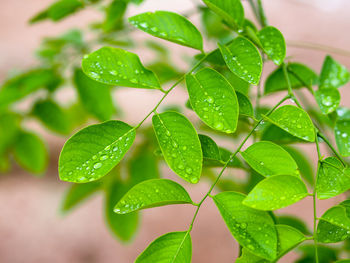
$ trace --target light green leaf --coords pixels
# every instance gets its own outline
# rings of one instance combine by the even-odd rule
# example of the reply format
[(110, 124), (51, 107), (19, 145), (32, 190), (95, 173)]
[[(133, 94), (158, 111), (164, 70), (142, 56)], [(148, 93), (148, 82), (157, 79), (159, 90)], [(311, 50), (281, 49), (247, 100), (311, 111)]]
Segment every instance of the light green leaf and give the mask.
[(298, 107), (291, 105), (286, 105), (278, 108), (278, 109), (271, 113), (269, 117), (264, 117), (266, 119), (294, 136), (307, 141), (314, 142), (315, 140), (315, 132), (313, 124), (310, 118), (306, 112), (302, 109)]
[(333, 157), (329, 157), (324, 160), (321, 163), (317, 174), (316, 189), (318, 199), (326, 199), (331, 198), (340, 194), (350, 189), (350, 168), (345, 168), (342, 164), (337, 158)]
[(239, 115), (250, 117), (252, 117), (254, 116), (254, 112), (253, 107), (248, 97), (242, 93), (238, 91), (236, 91), (237, 99), (238, 99), (239, 109)]
[(66, 135), (70, 133), (71, 129), (71, 124), (68, 116), (62, 108), (58, 104), (51, 100), (42, 100), (44, 101), (39, 101), (34, 105), (32, 110), (32, 114), (36, 117), (49, 129), (60, 134)]
[(350, 120), (338, 120), (335, 125), (334, 132), (335, 130), (335, 138), (337, 146), (341, 155), (344, 156), (350, 156)]
[(102, 121), (109, 120), (115, 112), (111, 94), (111, 87), (107, 85), (97, 82), (87, 77), (80, 69), (76, 69), (74, 75), (74, 81), (81, 101), (86, 110)]
[(127, 184), (126, 184), (117, 180), (111, 184), (107, 190), (105, 200), (105, 208), (104, 206), (106, 223), (113, 234), (120, 240), (126, 242), (131, 240), (134, 235), (135, 235), (139, 225), (139, 217), (140, 217), (138, 212), (134, 212), (126, 214), (120, 215), (122, 214), (116, 214), (113, 210), (115, 205), (130, 188), (131, 187)]
[(338, 88), (346, 84), (350, 79), (350, 74), (348, 70), (344, 66), (340, 64), (331, 57), (326, 55), (320, 76), (320, 83), (319, 85), (320, 89), (327, 88)]
[(339, 106), (341, 97), (340, 98), (340, 94), (338, 90), (333, 88), (322, 88), (324, 89), (320, 89), (315, 92), (315, 98), (323, 114), (328, 114), (336, 110)]
[[(290, 226), (284, 225), (276, 225), (276, 228), (278, 236), (277, 259), (281, 258), (284, 255), (294, 248), (306, 239), (304, 235), (298, 230)], [(236, 263), (261, 263), (276, 262), (278, 261), (271, 261), (265, 260), (251, 253), (247, 249), (243, 248), (241, 257), (237, 259)]]
[(291, 143), (306, 142), (294, 136), (277, 126), (273, 124), (272, 124), (265, 126), (267, 127), (263, 129), (261, 137), (261, 140), (274, 142), (278, 144), (287, 144)]
[(277, 235), (273, 220), (267, 212), (259, 211), (243, 205), (242, 202), (245, 197), (243, 194), (234, 192), (223, 192), (214, 196), (213, 199), (229, 229), (239, 244), (254, 254), (270, 260), (275, 259), (277, 254)]
[[(318, 77), (316, 73), (311, 69), (305, 65), (298, 63), (288, 63), (288, 69), (295, 73), (298, 77), (297, 79), (294, 74), (287, 72), (293, 89), (302, 88), (300, 87), (305, 87), (303, 83), (298, 79), (299, 78), (310, 86), (314, 85), (318, 82)], [(265, 82), (264, 89), (264, 93), (266, 94), (289, 89), (284, 75), (283, 68), (280, 67), (271, 73), (268, 77)]]
[(200, 141), (203, 154), (203, 158), (206, 159), (217, 160), (221, 160), (221, 157), (220, 153), (219, 148), (213, 139), (209, 138), (211, 137), (205, 135), (199, 134), (198, 136)]
[(164, 235), (158, 238), (151, 243), (139, 256), (134, 263), (152, 263), (156, 262), (167, 263), (190, 263), (192, 255), (192, 248), (191, 237), (188, 232), (172, 232)]
[(176, 112), (166, 112), (159, 114), (155, 114), (152, 119), (154, 130), (159, 144), (165, 159), (170, 168), (178, 175), (185, 180), (192, 183), (197, 183), (200, 177), (202, 168), (202, 161), (203, 157), (200, 142), (196, 131), (190, 121), (184, 116)]
[(276, 65), (281, 65), (283, 62), (286, 55), (286, 46), (284, 38), (281, 32), (276, 28), (271, 26), (267, 26), (258, 32), (258, 37), (261, 44), (264, 50), (264, 51), (269, 57)]
[(258, 183), (243, 201), (243, 204), (256, 209), (263, 210), (276, 210), (288, 206), (297, 202), (308, 196), (307, 188), (306, 187), (302, 180), (295, 176), (287, 175), (275, 175), (267, 178)]
[(157, 11), (153, 13), (149, 12), (143, 13), (129, 18), (129, 22), (136, 27), (141, 30), (154, 36), (182, 45), (194, 48), (194, 49), (203, 50), (203, 42), (202, 37), (200, 33), (196, 27), (188, 20), (184, 17), (175, 13), (166, 11)]
[(229, 25), (235, 29), (240, 27), (243, 25), (244, 19), (244, 11), (243, 6), (240, 0), (203, 0), (204, 3), (213, 11), (218, 15), (224, 19)]
[(109, 32), (123, 28), (123, 17), (125, 13), (127, 6), (127, 1), (119, 0), (114, 0), (106, 7), (105, 14), (105, 19), (102, 25), (104, 31)]
[(88, 55), (84, 56), (82, 63), (82, 67), (85, 74), (94, 80), (105, 84), (119, 86), (150, 89), (161, 89), (158, 79), (153, 72), (145, 68), (136, 54), (118, 48), (104, 47)]
[(257, 48), (247, 39), (243, 37), (237, 37), (230, 44), (226, 46), (219, 44), (219, 47), (226, 64), (231, 71), (239, 77), (248, 82), (254, 85), (258, 85), (262, 71), (262, 60), (259, 52)]
[(89, 126), (81, 130), (70, 138), (65, 144), (61, 152), (59, 160), (59, 175), (61, 180), (70, 182), (83, 183), (96, 180), (107, 174), (113, 167), (117, 165), (131, 146), (135, 138), (136, 133), (134, 129), (126, 123), (119, 121), (108, 121), (103, 123)]
[(175, 204), (193, 204), (192, 200), (186, 191), (182, 186), (175, 182), (167, 179), (153, 179), (145, 181), (138, 184), (129, 190), (114, 207), (114, 212), (120, 214), (124, 214), (139, 210), (144, 209), (168, 205)]
[(0, 108), (2, 108), (16, 101), (17, 101), (31, 93), (41, 88), (48, 87), (48, 86), (58, 84), (61, 80), (55, 73), (52, 69), (43, 69), (39, 68), (26, 72), (8, 80), (3, 84), (0, 90)]
[(72, 184), (69, 188), (64, 197), (63, 203), (62, 204), (62, 208), (61, 208), (63, 212), (68, 212), (70, 211), (78, 205), (80, 204), (96, 192), (101, 189), (101, 183), (102, 182), (98, 181), (96, 182), (92, 182), (84, 184)]
[(241, 152), (241, 155), (250, 166), (259, 173), (266, 177), (276, 175), (292, 175), (299, 176), (298, 166), (292, 157), (281, 147), (271, 142), (265, 141), (261, 141), (255, 143), (249, 147), (243, 152)]
[(30, 172), (38, 174), (43, 173), (47, 167), (48, 163), (48, 154), (47, 149), (43, 141), (38, 136), (33, 133), (25, 132), (20, 132), (16, 139), (14, 146), (14, 156), (19, 165)]
[(221, 74), (210, 68), (205, 68), (194, 74), (186, 76), (186, 83), (192, 108), (196, 112), (203, 122), (204, 122), (209, 126), (214, 129), (228, 133), (232, 133), (236, 130), (238, 119), (239, 108), (236, 94), (233, 88)]
[[(248, 96), (249, 96), (249, 92), (251, 85), (247, 82), (241, 78), (240, 78), (228, 69), (226, 71), (226, 69), (221, 72), (220, 72), (229, 82), (236, 92), (236, 96), (240, 92), (245, 95)], [(222, 56), (219, 49), (217, 49), (218, 52), (222, 60), (223, 60)], [(225, 65), (225, 62), (223, 61), (222, 65)]]
[(350, 220), (346, 213), (346, 209), (343, 205), (338, 205), (331, 208), (324, 213), (320, 219), (317, 228), (317, 241), (323, 243), (333, 243), (342, 241), (350, 237)]

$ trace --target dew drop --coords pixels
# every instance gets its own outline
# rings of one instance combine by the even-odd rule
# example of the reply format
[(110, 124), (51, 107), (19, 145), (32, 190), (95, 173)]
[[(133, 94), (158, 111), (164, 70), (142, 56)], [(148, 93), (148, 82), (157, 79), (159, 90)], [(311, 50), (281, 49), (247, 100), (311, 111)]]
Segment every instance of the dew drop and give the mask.
[(187, 166), (186, 171), (187, 174), (191, 174), (192, 172), (192, 168), (188, 167)]
[(222, 122), (215, 122), (214, 126), (216, 128), (214, 129), (220, 130), (224, 129), (222, 128), (224, 127)]
[(98, 162), (99, 163), (95, 163), (93, 167), (96, 169), (100, 168), (101, 166), (102, 168), (102, 163)]

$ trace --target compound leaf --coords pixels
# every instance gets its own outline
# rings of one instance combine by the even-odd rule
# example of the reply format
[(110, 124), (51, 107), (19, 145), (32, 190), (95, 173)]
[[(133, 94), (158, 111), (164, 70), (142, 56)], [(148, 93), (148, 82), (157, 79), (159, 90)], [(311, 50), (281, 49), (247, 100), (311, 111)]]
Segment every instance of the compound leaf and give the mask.
[(237, 37), (229, 44), (227, 46), (219, 44), (219, 47), (226, 64), (231, 71), (239, 77), (248, 82), (254, 85), (258, 85), (262, 71), (262, 60), (259, 52), (257, 48), (247, 39), (243, 37)]
[(308, 114), (302, 109), (298, 107), (291, 105), (286, 105), (279, 108), (271, 113), (269, 117), (265, 117), (266, 119), (282, 129), (296, 137), (307, 141), (314, 142), (315, 140), (315, 132), (313, 124)]
[(158, 238), (151, 243), (139, 256), (134, 263), (152, 263), (157, 262), (186, 263), (190, 263), (192, 255), (192, 248), (191, 237), (189, 232), (172, 232), (164, 235)]
[(166, 162), (175, 173), (185, 180), (192, 183), (197, 183), (200, 177), (202, 168), (202, 161), (203, 157), (200, 142), (196, 131), (190, 121), (184, 116), (176, 112), (169, 111), (159, 114), (155, 114), (152, 119), (154, 131)]
[(117, 165), (131, 146), (135, 138), (136, 133), (132, 127), (125, 123), (120, 121), (108, 121), (103, 123), (89, 126), (81, 130), (70, 138), (65, 144), (61, 152), (59, 160), (59, 175), (61, 180), (70, 182), (83, 183), (96, 180), (107, 174), (113, 167)]
[(251, 191), (244, 200), (243, 204), (256, 209), (263, 210), (276, 210), (288, 206), (297, 202), (305, 198), (308, 194), (307, 189), (305, 185), (302, 180), (295, 176), (289, 175), (278, 175), (274, 176), (268, 177), (257, 184)]
[(228, 133), (233, 133), (237, 128), (239, 109), (237, 97), (233, 88), (221, 74), (210, 68), (205, 68), (194, 74), (186, 76), (186, 83), (192, 108), (196, 112), (203, 122), (204, 122), (211, 128)]
[(286, 46), (284, 38), (281, 32), (276, 28), (271, 26), (267, 26), (260, 30), (257, 35), (262, 46), (265, 52), (273, 62), (277, 65), (281, 65), (283, 62), (286, 55)]
[(223, 192), (214, 196), (213, 199), (221, 214), (228, 228), (239, 244), (254, 254), (269, 260), (275, 259), (277, 254), (277, 235), (274, 223), (272, 219), (268, 213), (263, 211), (259, 211), (243, 205), (242, 202), (245, 197), (243, 194), (234, 192)]
[(149, 12), (143, 13), (129, 18), (129, 22), (136, 27), (141, 30), (154, 36), (182, 45), (194, 48), (194, 49), (203, 50), (203, 42), (202, 37), (200, 33), (196, 27), (188, 20), (184, 17), (178, 14), (172, 12), (164, 11), (157, 11), (153, 13)]
[(119, 86), (150, 89), (161, 89), (159, 81), (153, 72), (145, 68), (137, 55), (119, 48), (104, 47), (88, 55), (84, 56), (82, 63), (82, 68), (85, 74), (94, 80), (105, 84)]
[(192, 204), (192, 200), (186, 191), (182, 186), (175, 182), (167, 179), (150, 179), (142, 182), (136, 185), (128, 191), (114, 207), (114, 212), (120, 214), (124, 214), (143, 209), (157, 207), (166, 205), (177, 204)]
[(249, 165), (256, 171), (264, 176), (283, 175), (281, 174), (290, 175), (299, 175), (298, 168), (297, 164), (287, 151), (286, 151), (281, 147), (271, 142), (265, 141), (262, 141), (255, 143), (249, 147), (243, 152), (240, 152), (242, 156)]

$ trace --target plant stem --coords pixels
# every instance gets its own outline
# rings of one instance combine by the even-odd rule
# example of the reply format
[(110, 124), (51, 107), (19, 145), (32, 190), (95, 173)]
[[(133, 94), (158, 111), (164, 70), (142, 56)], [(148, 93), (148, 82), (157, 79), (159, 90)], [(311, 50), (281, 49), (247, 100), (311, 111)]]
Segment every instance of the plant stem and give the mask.
[[(253, 133), (263, 120), (263, 118), (261, 118), (254, 126), (251, 130), (243, 140), (235, 151), (231, 154), (229, 159), (226, 161), (222, 169), (214, 182), (208, 191), (198, 204), (197, 208), (192, 219), (188, 232), (190, 232), (192, 229), (199, 210), (202, 204), (211, 193), (213, 189), (221, 177), (223, 173), (227, 167), (229, 163), (237, 154), (242, 148), (245, 143)], [(278, 107), (285, 101), (290, 98), (290, 95), (287, 95), (278, 102), (278, 103), (265, 115), (268, 116)]]
[(258, 11), (260, 19), (260, 24), (263, 26), (261, 27), (266, 27), (268, 24), (266, 16), (264, 10), (262, 2), (262, 0), (257, 0), (258, 7)]
[(305, 49), (308, 49), (322, 51), (328, 53), (332, 53), (345, 56), (350, 56), (350, 51), (348, 50), (338, 48), (320, 44), (316, 43), (299, 41), (289, 41), (287, 40), (286, 42), (288, 46)]
[(167, 96), (177, 85), (183, 81), (186, 75), (190, 74), (199, 66), (203, 63), (208, 56), (208, 55), (212, 53), (211, 51), (210, 53), (204, 54), (204, 56), (194, 65), (190, 71), (180, 77), (168, 90), (163, 93), (165, 93), (158, 103), (156, 105), (144, 118), (134, 129), (136, 129), (140, 127), (147, 119), (152, 113), (156, 112), (156, 111), (160, 105)]
[(330, 142), (325, 136), (324, 134), (319, 131), (318, 130), (317, 134), (319, 137), (323, 139), (323, 140), (328, 146), (337, 157), (342, 163), (345, 167), (346, 165), (346, 163), (340, 155), (333, 146)]

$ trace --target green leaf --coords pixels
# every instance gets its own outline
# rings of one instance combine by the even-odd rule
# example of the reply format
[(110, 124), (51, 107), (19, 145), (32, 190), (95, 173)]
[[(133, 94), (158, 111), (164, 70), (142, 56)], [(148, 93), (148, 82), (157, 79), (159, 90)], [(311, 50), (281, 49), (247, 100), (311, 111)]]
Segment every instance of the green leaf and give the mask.
[(138, 212), (134, 212), (122, 215), (114, 213), (113, 209), (115, 205), (130, 188), (131, 187), (127, 184), (126, 184), (117, 180), (111, 184), (108, 188), (106, 193), (105, 202), (105, 216), (106, 222), (109, 228), (114, 235), (120, 240), (126, 242), (131, 240), (134, 235), (135, 235), (139, 225), (139, 217), (140, 217)]
[(338, 120), (335, 125), (334, 132), (335, 130), (335, 138), (337, 146), (341, 155), (344, 156), (350, 156), (350, 120)]
[(97, 82), (89, 78), (84, 74), (82, 70), (76, 68), (74, 75), (74, 81), (80, 98), (86, 110), (102, 121), (109, 120), (115, 112), (111, 94), (110, 86)]
[[(301, 232), (294, 228), (290, 226), (284, 225), (276, 225), (276, 228), (278, 236), (277, 259), (281, 258), (284, 255), (294, 248), (306, 239), (304, 235)], [(237, 259), (236, 263), (265, 263), (272, 262), (272, 261), (268, 261), (254, 255), (244, 248), (242, 251), (242, 255), (241, 257)]]
[(36, 134), (27, 132), (20, 132), (17, 137), (15, 142), (14, 149), (14, 156), (19, 165), (30, 172), (38, 174), (43, 173), (47, 167), (48, 163), (48, 154), (47, 149), (43, 141)]
[(144, 209), (168, 205), (175, 204), (193, 204), (192, 200), (186, 191), (182, 186), (175, 182), (167, 179), (153, 179), (145, 181), (138, 184), (129, 190), (114, 207), (114, 212), (120, 214), (124, 214), (139, 210)]
[(0, 156), (3, 156), (13, 145), (16, 141), (20, 128), (20, 123), (21, 119), (20, 116), (15, 113), (11, 112), (6, 112), (6, 111), (0, 113), (0, 129), (1, 133), (0, 146)]
[(136, 54), (118, 48), (104, 47), (88, 55), (84, 56), (82, 63), (82, 67), (85, 74), (94, 80), (105, 84), (119, 86), (150, 89), (161, 89), (159, 81), (153, 72), (145, 68)]
[(243, 194), (234, 192), (223, 192), (214, 196), (213, 199), (230, 231), (239, 244), (254, 254), (270, 260), (275, 259), (277, 254), (277, 235), (273, 220), (267, 212), (256, 210), (243, 205), (242, 202), (245, 197)]
[(105, 19), (102, 26), (104, 30), (104, 31), (109, 32), (115, 30), (122, 29), (123, 25), (123, 17), (125, 13), (127, 6), (127, 1), (119, 0), (113, 0), (107, 7), (105, 11)]
[(302, 177), (311, 185), (313, 185), (314, 181), (314, 175), (313, 166), (312, 166), (308, 156), (302, 152), (302, 151), (295, 147), (287, 146), (283, 146), (284, 149), (290, 154), (297, 164), (299, 170)]
[(164, 235), (158, 238), (151, 243), (139, 256), (134, 263), (144, 263), (165, 262), (178, 263), (190, 263), (192, 255), (192, 248), (191, 237), (189, 232), (172, 232)]
[(237, 99), (238, 99), (239, 109), (239, 115), (245, 116), (248, 117), (254, 117), (254, 112), (253, 107), (248, 97), (242, 93), (238, 91), (236, 91)]
[(63, 212), (68, 212), (70, 211), (82, 202), (84, 201), (92, 195), (97, 191), (101, 189), (101, 182), (97, 181), (99, 182), (92, 182), (84, 184), (72, 184), (66, 193), (62, 204), (62, 208), (61, 208)]
[(254, 85), (258, 85), (262, 71), (262, 60), (259, 52), (257, 48), (247, 39), (243, 37), (237, 37), (230, 44), (226, 46), (219, 44), (219, 47), (226, 64), (231, 71), (239, 77), (248, 82)]
[(338, 205), (331, 208), (324, 213), (320, 219), (317, 228), (317, 241), (323, 243), (333, 243), (342, 241), (350, 237), (350, 220), (346, 213), (346, 207)]
[(194, 74), (186, 76), (186, 83), (192, 108), (196, 112), (203, 122), (204, 122), (211, 128), (228, 133), (233, 133), (236, 129), (238, 120), (239, 108), (236, 94), (233, 88), (221, 74), (210, 68), (205, 68)]
[[(249, 96), (250, 84), (241, 78), (240, 78), (235, 74), (229, 70), (225, 70), (220, 73), (229, 81), (229, 82), (236, 92), (237, 95), (239, 91), (240, 92), (247, 96)], [(217, 49), (218, 52), (222, 60), (223, 60), (222, 56), (219, 49)], [(226, 65), (225, 64), (224, 60), (222, 65)]]
[(208, 37), (218, 38), (220, 39), (229, 35), (229, 30), (224, 25), (222, 22), (222, 19), (208, 8), (202, 6), (201, 11), (201, 21), (204, 28)]
[(243, 204), (256, 209), (263, 210), (275, 210), (286, 207), (299, 201), (308, 196), (307, 188), (306, 187), (302, 180), (295, 176), (287, 175), (278, 175), (274, 176), (268, 177), (257, 184), (244, 200)]
[(317, 174), (316, 189), (318, 199), (326, 199), (331, 198), (340, 194), (346, 191), (350, 188), (350, 168), (344, 168), (341, 162), (337, 158), (333, 157), (328, 157), (320, 163), (319, 169)]
[(192, 183), (197, 183), (200, 177), (202, 168), (202, 161), (203, 157), (200, 142), (196, 131), (190, 121), (184, 116), (176, 112), (166, 112), (159, 114), (155, 114), (152, 119), (154, 130), (159, 144), (165, 159), (170, 168), (178, 175), (185, 180)]
[(350, 74), (348, 70), (344, 66), (340, 64), (331, 57), (326, 55), (320, 76), (320, 83), (319, 85), (320, 89), (327, 88), (338, 88), (346, 84), (350, 79)]
[(66, 135), (70, 133), (71, 129), (71, 124), (68, 116), (62, 108), (55, 102), (51, 100), (42, 100), (44, 101), (39, 101), (34, 105), (32, 110), (32, 114), (36, 117), (49, 129), (60, 134)]
[(194, 49), (203, 50), (203, 42), (202, 37), (200, 33), (196, 27), (188, 20), (184, 17), (175, 13), (166, 11), (157, 11), (153, 13), (149, 12), (143, 13), (129, 18), (129, 22), (134, 26), (143, 31), (156, 37), (160, 38), (182, 45), (194, 48)]
[(306, 112), (302, 109), (298, 107), (291, 105), (286, 105), (280, 107), (276, 110), (268, 117), (264, 117), (269, 121), (294, 136), (307, 141), (314, 142), (315, 140), (315, 132), (313, 124), (310, 118)]
[(26, 72), (8, 80), (5, 82), (0, 90), (0, 109), (12, 103), (17, 101), (31, 93), (41, 88), (48, 87), (48, 86), (57, 84), (62, 80), (58, 77), (53, 70), (49, 69), (43, 69), (39, 68)]
[(311, 233), (306, 224), (306, 223), (299, 218), (294, 216), (288, 215), (281, 215), (277, 217), (277, 220), (278, 224), (288, 225), (294, 228), (295, 228), (305, 235), (310, 235)]
[(77, 0), (59, 0), (51, 5), (46, 9), (42, 11), (30, 19), (30, 23), (35, 23), (45, 19), (51, 19), (51, 20), (56, 22), (73, 13), (83, 7), (83, 3), (81, 1)]
[(284, 144), (295, 143), (306, 142), (294, 136), (282, 129), (275, 125), (271, 124), (266, 126), (267, 127), (263, 129), (261, 136), (261, 140), (268, 141), (272, 141), (278, 144)]
[(240, 0), (203, 0), (204, 3), (213, 11), (218, 15), (224, 19), (229, 25), (235, 29), (241, 27), (244, 21), (244, 11), (243, 6)]
[[(288, 73), (292, 88), (295, 89), (305, 87), (303, 83), (299, 79), (311, 86), (316, 84), (318, 79), (317, 74), (311, 69), (305, 65), (298, 63), (288, 63), (288, 69), (296, 74), (298, 78), (293, 74), (289, 72)], [(280, 67), (271, 73), (268, 77), (265, 82), (264, 89), (264, 93), (266, 94), (289, 89), (284, 75), (283, 68)]]
[(322, 88), (324, 89), (320, 89), (315, 92), (315, 98), (323, 114), (328, 114), (336, 110), (339, 106), (341, 97), (340, 98), (340, 94), (338, 90), (333, 88)]
[(267, 26), (258, 32), (258, 37), (261, 44), (264, 50), (264, 51), (269, 57), (276, 65), (281, 65), (283, 62), (286, 55), (286, 46), (284, 38), (281, 32), (276, 28), (271, 26)]
[(240, 152), (242, 156), (249, 165), (256, 171), (266, 177), (276, 175), (292, 175), (299, 176), (298, 166), (292, 157), (281, 147), (271, 142), (265, 141), (261, 141), (255, 143), (247, 148), (244, 152)]
[(220, 160), (221, 160), (221, 155), (219, 149), (219, 148), (213, 139), (212, 139), (208, 136), (200, 134), (198, 136), (200, 141), (203, 154), (203, 159)]
[(119, 121), (108, 121), (103, 123), (89, 126), (81, 130), (70, 138), (65, 144), (61, 152), (59, 160), (59, 175), (61, 180), (70, 182), (83, 183), (96, 180), (107, 174), (113, 167), (117, 165), (131, 146), (135, 138), (136, 134), (134, 128), (123, 122)]

